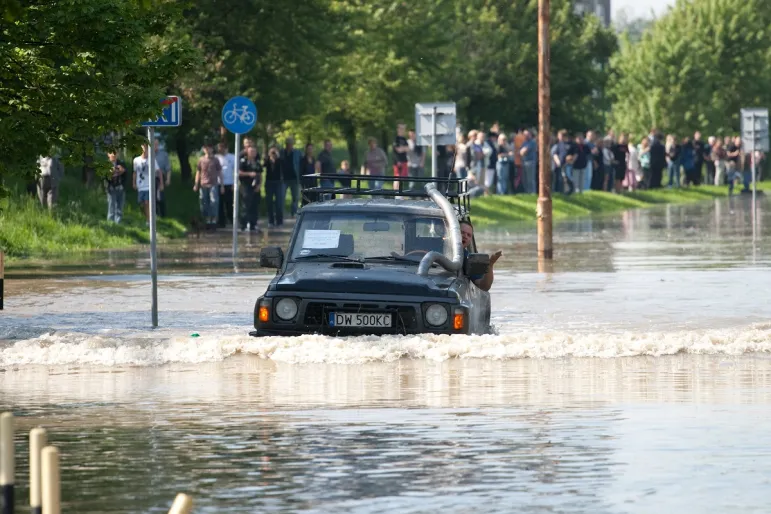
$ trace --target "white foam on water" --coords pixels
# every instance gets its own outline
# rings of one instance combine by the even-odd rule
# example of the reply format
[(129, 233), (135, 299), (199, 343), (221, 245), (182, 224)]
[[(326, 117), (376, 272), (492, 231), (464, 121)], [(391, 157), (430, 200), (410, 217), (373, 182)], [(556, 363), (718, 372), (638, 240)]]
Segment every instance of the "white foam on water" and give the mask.
[(742, 327), (705, 330), (688, 330), (665, 332), (615, 332), (601, 331), (592, 333), (564, 331), (520, 330), (493, 335), (471, 336), (422, 335), (418, 336), (371, 336), (340, 338), (315, 335), (296, 337), (275, 337), (255, 338), (245, 335), (247, 330), (231, 328), (193, 338), (188, 334), (159, 334), (151, 336), (144, 334), (87, 334), (71, 332), (57, 332), (19, 341), (0, 343), (0, 367), (30, 365), (71, 366), (76, 365), (119, 366), (123, 365), (152, 366), (174, 363), (199, 363), (220, 361), (238, 353), (254, 355), (261, 358), (293, 364), (315, 363), (356, 364), (371, 362), (390, 362), (402, 359), (422, 359), (439, 362), (450, 359), (480, 359), (499, 360), (529, 358), (546, 359), (573, 357), (613, 358), (617, 357), (670, 355), (679, 353), (733, 355), (748, 353), (771, 353), (771, 324), (765, 323)]

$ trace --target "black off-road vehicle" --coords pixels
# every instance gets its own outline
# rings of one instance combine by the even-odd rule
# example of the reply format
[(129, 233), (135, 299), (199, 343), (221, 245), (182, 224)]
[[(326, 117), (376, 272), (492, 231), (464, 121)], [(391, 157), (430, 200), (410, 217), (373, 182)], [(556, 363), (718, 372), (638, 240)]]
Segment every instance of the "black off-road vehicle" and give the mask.
[[(489, 266), (489, 255), (475, 253), (475, 242), (471, 243), (470, 253), (462, 248), (459, 222), (469, 217), (470, 200), (465, 180), (447, 179), (382, 177), (382, 182), (393, 182), (393, 189), (361, 187), (373, 177), (359, 175), (345, 176), (351, 187), (329, 187), (340, 175), (309, 175), (304, 177), (303, 201), (286, 255), (279, 246), (262, 248), (259, 265), (279, 270), (264, 295), (257, 299), (254, 310), (254, 336), (295, 335), (317, 333), (335, 335), (436, 333), (441, 334), (482, 334), (490, 331), (490, 294), (478, 288), (471, 279), (485, 275)], [(409, 183), (425, 188), (407, 189)]]

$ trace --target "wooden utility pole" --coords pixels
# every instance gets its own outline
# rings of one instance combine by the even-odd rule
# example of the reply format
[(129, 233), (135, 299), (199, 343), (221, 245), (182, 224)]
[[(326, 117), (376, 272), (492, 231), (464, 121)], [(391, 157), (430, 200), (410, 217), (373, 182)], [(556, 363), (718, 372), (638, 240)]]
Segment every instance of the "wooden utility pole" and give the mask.
[(538, 140), (539, 158), (539, 194), (537, 208), (538, 259), (553, 259), (552, 238), (552, 200), (551, 195), (552, 183), (550, 145), (550, 43), (549, 39), (550, 9), (550, 0), (538, 0), (538, 96), (539, 118)]

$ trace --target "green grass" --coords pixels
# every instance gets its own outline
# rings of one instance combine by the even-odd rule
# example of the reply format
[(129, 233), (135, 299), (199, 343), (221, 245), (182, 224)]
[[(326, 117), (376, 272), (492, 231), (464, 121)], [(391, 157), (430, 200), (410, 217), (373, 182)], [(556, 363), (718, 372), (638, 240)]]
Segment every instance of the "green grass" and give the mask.
[[(562, 219), (598, 213), (611, 213), (630, 209), (651, 207), (662, 204), (682, 204), (699, 202), (728, 196), (728, 186), (700, 186), (688, 188), (647, 190), (617, 194), (598, 191), (591, 191), (580, 194), (564, 195), (558, 194), (553, 197), (553, 219)], [(525, 221), (535, 221), (537, 199), (537, 195), (523, 195), (489, 196), (472, 199), (471, 216), (477, 226), (492, 226)], [(771, 181), (758, 183), (758, 190), (771, 190)], [(735, 192), (742, 188), (740, 184)]]
[[(0, 248), (9, 256), (9, 260), (32, 257), (53, 257), (68, 254), (84, 253), (96, 249), (111, 249), (149, 242), (149, 234), (144, 217), (136, 201), (136, 191), (127, 192), (122, 224), (118, 225), (106, 221), (107, 207), (106, 195), (100, 187), (88, 189), (81, 183), (79, 170), (69, 170), (60, 185), (58, 202), (52, 212), (43, 209), (36, 198), (29, 196), (22, 184), (9, 185), (12, 193), (0, 206)], [(171, 186), (166, 197), (185, 197), (185, 201), (169, 203), (167, 218), (157, 218), (159, 240), (183, 237), (186, 233), (185, 220), (188, 215), (190, 202), (186, 197), (190, 196), (195, 207), (195, 194), (191, 191), (186, 194), (177, 180), (177, 187)]]

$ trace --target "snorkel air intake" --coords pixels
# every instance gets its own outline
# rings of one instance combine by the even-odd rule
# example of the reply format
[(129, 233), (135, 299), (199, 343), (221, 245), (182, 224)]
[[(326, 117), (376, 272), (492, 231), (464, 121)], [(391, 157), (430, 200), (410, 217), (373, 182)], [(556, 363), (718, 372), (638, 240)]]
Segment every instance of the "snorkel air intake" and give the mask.
[(417, 274), (423, 276), (427, 275), (432, 264), (437, 263), (447, 270), (456, 272), (461, 269), (463, 261), (463, 254), (460, 233), (460, 226), (454, 208), (444, 195), (439, 192), (434, 183), (428, 183), (425, 187), (425, 191), (431, 198), (442, 210), (448, 223), (449, 233), (452, 250), (452, 259), (449, 259), (441, 253), (433, 251), (428, 252), (421, 260), (419, 264)]

